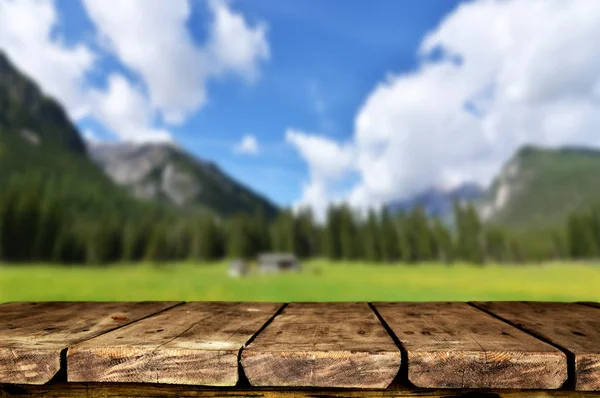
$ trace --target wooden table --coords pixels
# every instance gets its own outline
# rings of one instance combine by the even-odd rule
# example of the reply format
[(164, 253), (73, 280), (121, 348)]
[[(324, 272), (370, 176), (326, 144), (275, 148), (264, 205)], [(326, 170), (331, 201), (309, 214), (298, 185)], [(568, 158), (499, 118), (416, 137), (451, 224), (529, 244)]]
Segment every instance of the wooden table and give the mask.
[(83, 396), (330, 397), (600, 397), (600, 303), (489, 302), (367, 303), (115, 302), (21, 302), (0, 304), (0, 396), (33, 395), (56, 396)]

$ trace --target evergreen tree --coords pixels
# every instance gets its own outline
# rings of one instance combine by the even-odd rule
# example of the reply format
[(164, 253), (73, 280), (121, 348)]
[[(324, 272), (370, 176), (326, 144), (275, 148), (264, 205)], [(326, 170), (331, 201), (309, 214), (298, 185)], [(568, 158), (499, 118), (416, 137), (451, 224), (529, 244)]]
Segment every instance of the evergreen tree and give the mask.
[(41, 209), (38, 222), (35, 226), (37, 230), (35, 234), (35, 240), (32, 252), (34, 260), (42, 261), (51, 259), (58, 234), (62, 227), (64, 216), (59, 210), (59, 206), (51, 199), (47, 199), (41, 203), (42, 208)]
[[(122, 247), (123, 249), (121, 257), (121, 261), (130, 262), (140, 260), (143, 256), (145, 247), (147, 243), (144, 238), (145, 234), (140, 231), (134, 222), (128, 220), (123, 228), (121, 236), (122, 240)], [(147, 230), (145, 227), (143, 230)]]
[(464, 208), (455, 201), (455, 216), (458, 230), (457, 245), (457, 250), (458, 254), (462, 260), (478, 264), (482, 264), (484, 260), (482, 228), (476, 209), (471, 203)]
[(352, 260), (357, 258), (357, 254), (356, 236), (357, 232), (355, 224), (354, 215), (350, 207), (346, 205), (342, 205), (339, 209), (339, 228), (340, 234), (339, 239), (340, 245), (341, 257), (346, 260)]
[(3, 225), (5, 217), (6, 217), (5, 212), (6, 212), (5, 208), (5, 204), (2, 197), (0, 197), (0, 262), (4, 260), (4, 249), (3, 251), (4, 240), (3, 236), (5, 232), (4, 231), (4, 227)]
[(264, 208), (260, 207), (254, 214), (251, 221), (252, 225), (253, 249), (255, 253), (265, 252), (271, 250), (271, 242), (269, 226), (269, 221), (266, 215)]
[(589, 216), (585, 214), (578, 214), (576, 213), (569, 216), (567, 223), (567, 232), (569, 244), (569, 251), (572, 258), (579, 259), (583, 259), (596, 257), (598, 252), (598, 247), (595, 241), (595, 233), (594, 228)]
[(435, 244), (435, 257), (440, 261), (444, 262), (449, 263), (453, 262), (454, 258), (454, 249), (452, 239), (452, 235), (448, 228), (443, 224), (439, 218), (435, 218), (433, 222), (432, 231), (434, 236)]
[(410, 226), (407, 218), (404, 212), (401, 211), (397, 213), (395, 223), (396, 221), (397, 241), (396, 246), (399, 253), (399, 259), (404, 263), (409, 263), (413, 257), (413, 253), (411, 252), (410, 235)]
[(59, 231), (53, 250), (53, 254), (52, 258), (54, 262), (68, 264), (80, 264), (85, 262), (85, 246), (84, 241), (80, 233), (75, 232), (72, 227), (66, 227)]
[(366, 261), (373, 262), (377, 262), (381, 261), (379, 222), (377, 215), (373, 209), (369, 209), (366, 222), (362, 224), (361, 233), (361, 238), (363, 245), (363, 257)]
[(470, 260), (477, 264), (481, 264), (484, 262), (484, 258), (482, 244), (482, 228), (478, 213), (473, 205), (469, 204), (467, 207), (466, 218), (468, 227), (469, 235), (469, 246)]
[(522, 245), (521, 241), (515, 236), (510, 236), (506, 239), (508, 239), (508, 258), (511, 263), (521, 264), (524, 260)]
[(504, 262), (508, 260), (509, 254), (509, 250), (505, 232), (501, 229), (497, 227), (489, 227), (484, 231), (485, 237), (485, 254), (487, 259), (497, 262)]
[(167, 241), (167, 228), (160, 223), (155, 224), (150, 231), (150, 235), (148, 240), (148, 244), (145, 251), (144, 258), (146, 261), (157, 262), (163, 261), (168, 258), (167, 256), (168, 252)]
[[(117, 261), (122, 253), (121, 244), (121, 238), (116, 226), (109, 222), (100, 224), (90, 226), (83, 227), (83, 234), (85, 241), (85, 262), (88, 264), (102, 264)], [(161, 257), (163, 260), (166, 256)]]
[(296, 253), (297, 243), (298, 240), (296, 227), (294, 217), (290, 209), (286, 209), (281, 211), (271, 228), (271, 237), (272, 235), (271, 245), (274, 250), (281, 252), (285, 252)]
[(339, 260), (342, 256), (340, 238), (341, 234), (340, 223), (340, 213), (337, 207), (330, 205), (327, 211), (327, 218), (324, 236), (324, 240), (325, 246), (324, 253), (329, 260)]
[(399, 257), (398, 240), (399, 242), (397, 225), (392, 218), (387, 208), (383, 206), (380, 216), (381, 220), (380, 235), (380, 243), (381, 257), (383, 261), (388, 262), (398, 261)]
[(32, 252), (33, 246), (32, 242), (35, 242), (37, 230), (35, 227), (38, 223), (39, 217), (39, 206), (37, 189), (27, 190), (20, 196), (14, 211), (13, 223), (9, 223), (11, 242), (8, 248), (13, 254), (12, 260), (17, 261), (29, 261), (33, 260)]
[(252, 230), (249, 222), (246, 216), (242, 215), (234, 215), (228, 224), (227, 233), (227, 252), (229, 257), (234, 258), (250, 259), (257, 254), (253, 242)]
[(205, 261), (209, 261), (217, 259), (224, 253), (223, 246), (223, 232), (212, 215), (208, 214), (203, 214), (196, 221), (195, 219), (191, 237), (189, 258), (193, 260)]
[(429, 228), (428, 221), (424, 208), (421, 206), (416, 206), (411, 212), (408, 218), (408, 236), (411, 254), (411, 262), (427, 261), (433, 259), (435, 250), (434, 243), (432, 237), (432, 233)]
[[(551, 254), (553, 260), (559, 260), (564, 259), (568, 257), (568, 250), (566, 242), (566, 239), (564, 235), (564, 231), (553, 229), (550, 233), (550, 237), (551, 245), (552, 249)], [(600, 247), (598, 244), (597, 247)]]
[(296, 228), (295, 229), (297, 235), (296, 250), (296, 254), (301, 258), (317, 257), (318, 243), (317, 229), (314, 223), (313, 214), (310, 208), (300, 209), (295, 219)]

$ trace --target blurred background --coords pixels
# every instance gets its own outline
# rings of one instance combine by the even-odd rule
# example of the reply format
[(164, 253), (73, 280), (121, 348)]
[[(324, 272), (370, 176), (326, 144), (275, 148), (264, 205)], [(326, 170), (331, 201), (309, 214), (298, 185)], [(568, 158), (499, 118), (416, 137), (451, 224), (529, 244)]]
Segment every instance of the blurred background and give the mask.
[(600, 2), (592, 0), (516, 0), (371, 2), (364, 0), (209, 0), (205, 1), (167, 0), (0, 0), (0, 302), (39, 300), (209, 300), (338, 301), (525, 300), (600, 301)]

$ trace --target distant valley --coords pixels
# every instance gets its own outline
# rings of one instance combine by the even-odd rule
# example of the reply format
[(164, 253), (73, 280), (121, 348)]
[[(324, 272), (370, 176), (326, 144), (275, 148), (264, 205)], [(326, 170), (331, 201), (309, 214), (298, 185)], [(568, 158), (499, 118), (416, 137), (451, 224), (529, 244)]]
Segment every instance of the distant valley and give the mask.
[(404, 212), (408, 212), (417, 206), (422, 206), (428, 215), (433, 217), (437, 217), (448, 223), (451, 223), (454, 201), (456, 200), (460, 203), (473, 203), (482, 198), (485, 194), (485, 190), (477, 184), (471, 183), (466, 183), (450, 189), (445, 189), (432, 187), (422, 192), (407, 199), (392, 202), (388, 205), (388, 209), (393, 213), (400, 211)]

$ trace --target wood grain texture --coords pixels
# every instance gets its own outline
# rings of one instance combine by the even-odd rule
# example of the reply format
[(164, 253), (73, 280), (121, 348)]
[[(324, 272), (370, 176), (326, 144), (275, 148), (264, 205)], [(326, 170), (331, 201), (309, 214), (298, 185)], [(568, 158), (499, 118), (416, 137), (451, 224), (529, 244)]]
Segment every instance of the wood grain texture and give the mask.
[(144, 302), (134, 303), (102, 302), (75, 303), (65, 302), (19, 302), (0, 304), (0, 383), (17, 383), (42, 384), (47, 382), (58, 373), (61, 365), (60, 360), (61, 352), (71, 345), (99, 335), (137, 320), (176, 305), (176, 302)]
[(424, 388), (504, 388), (527, 389), (557, 389), (567, 380), (567, 367), (566, 356), (559, 350), (465, 303), (439, 303), (377, 303), (373, 305), (405, 348), (408, 360), (408, 378), (414, 385)]
[(0, 397), (20, 397), (27, 395), (49, 397), (86, 397), (90, 398), (111, 397), (164, 397), (245, 398), (249, 397), (254, 398), (413, 398), (418, 397), (425, 398), (596, 398), (600, 397), (600, 392), (582, 392), (563, 390), (506, 390), (452, 389), (421, 389), (409, 387), (402, 387), (391, 389), (375, 390), (341, 389), (287, 389), (265, 388), (221, 388), (178, 385), (120, 383), (59, 383), (39, 386), (27, 385), (0, 385)]
[(208, 385), (215, 386), (234, 386), (238, 380), (238, 352), (256, 332), (274, 315), (281, 305), (274, 303), (226, 303), (192, 302), (72, 347), (67, 351), (67, 373), (69, 382), (129, 382)]
[(288, 306), (257, 337), (242, 353), (241, 363), (250, 383), (254, 386), (373, 388), (385, 388), (391, 383), (399, 371), (401, 359), (400, 351), (367, 303), (293, 303)]
[(575, 372), (574, 376), (575, 388), (581, 391), (589, 391), (600, 390), (600, 311), (596, 308), (574, 303), (515, 302), (476, 302), (475, 305), (488, 311), (526, 330), (547, 340), (569, 352), (573, 355)]

